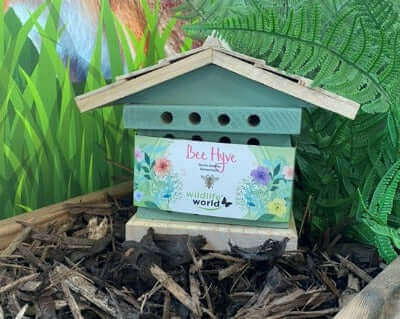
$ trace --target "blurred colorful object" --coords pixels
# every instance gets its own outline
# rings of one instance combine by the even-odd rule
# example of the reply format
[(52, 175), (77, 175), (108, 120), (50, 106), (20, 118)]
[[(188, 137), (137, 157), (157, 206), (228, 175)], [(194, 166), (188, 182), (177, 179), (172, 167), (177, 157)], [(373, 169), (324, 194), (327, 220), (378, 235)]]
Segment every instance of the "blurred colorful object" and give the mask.
[[(12, 9), (23, 24), (27, 22), (34, 12), (43, 6), (47, 6), (36, 20), (39, 26), (31, 28), (29, 35), (36, 49), (40, 51), (43, 35), (57, 42), (57, 51), (64, 62), (71, 62), (71, 77), (73, 81), (84, 81), (90, 66), (92, 57), (95, 51), (99, 28), (99, 23), (102, 19), (102, 0), (64, 0), (58, 9), (57, 1), (39, 0), (35, 1), (27, 0), (5, 0), (3, 7), (5, 12)], [(158, 12), (158, 19), (157, 28), (159, 32), (166, 29), (172, 29), (164, 47), (167, 54), (173, 54), (179, 52), (184, 41), (184, 36), (181, 29), (182, 23), (174, 21), (173, 26), (170, 25), (173, 9), (183, 1), (163, 1), (161, 6), (154, 0), (143, 1), (139, 0), (110, 0), (109, 3), (104, 3), (103, 7), (111, 10), (115, 17), (116, 23), (120, 24), (131, 51), (133, 60), (136, 55), (135, 41), (140, 41), (143, 37), (148, 38), (148, 33), (156, 30), (150, 30), (145, 11), (147, 7)], [(101, 47), (102, 51), (101, 58), (102, 71), (106, 79), (112, 77), (109, 49), (107, 43), (107, 32), (103, 30), (101, 38)], [(48, 34), (39, 29), (44, 28), (49, 19), (49, 15), (53, 15), (54, 21), (58, 21), (58, 39), (53, 38)], [(127, 54), (120, 49), (120, 55)], [(128, 64), (124, 63), (125, 72)], [(118, 48), (115, 42), (112, 47)], [(136, 40), (131, 39), (132, 35)]]
[(107, 158), (129, 167), (132, 161), (133, 133), (122, 129), (122, 109), (115, 108), (96, 111), (82, 116), (76, 108), (74, 100), (75, 95), (94, 89), (105, 84), (108, 79), (156, 62), (167, 54), (191, 48), (192, 42), (183, 36), (180, 23), (170, 15), (174, 3), (159, 5), (153, 0), (139, 2), (130, 0), (112, 1), (65, 0), (39, 1), (0, 1), (0, 6), (6, 10), (0, 12), (0, 133), (0, 200), (2, 204), (0, 219), (67, 199), (73, 196), (90, 192), (131, 178), (125, 171), (109, 163)]

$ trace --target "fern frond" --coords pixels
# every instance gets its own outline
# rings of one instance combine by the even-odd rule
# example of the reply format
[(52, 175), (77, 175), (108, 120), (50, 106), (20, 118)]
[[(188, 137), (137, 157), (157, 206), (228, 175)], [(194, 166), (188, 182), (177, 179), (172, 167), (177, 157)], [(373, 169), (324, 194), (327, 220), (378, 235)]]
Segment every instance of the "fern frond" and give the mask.
[[(205, 35), (215, 34), (228, 42), (234, 50), (239, 50), (266, 59), (268, 63), (280, 62), (279, 66), (296, 74), (308, 75), (314, 74), (314, 86), (326, 86), (335, 92), (363, 103), (365, 111), (374, 113), (379, 112), (385, 112), (395, 105), (392, 95), (392, 88), (396, 86), (396, 78), (400, 78), (400, 56), (394, 53), (399, 51), (400, 34), (387, 31), (388, 26), (382, 14), (388, 14), (393, 20), (396, 15), (391, 6), (384, 6), (389, 0), (374, 0), (377, 4), (370, 13), (371, 3), (359, 0), (342, 8), (334, 20), (329, 24), (323, 26), (322, 21), (323, 12), (319, 1), (313, 0), (304, 4), (297, 10), (289, 7), (287, 15), (283, 18), (275, 8), (268, 8), (245, 15), (236, 16), (210, 23), (200, 24), (186, 27), (189, 34), (199, 32)], [(272, 44), (269, 48), (267, 55), (257, 55), (254, 43), (262, 43), (261, 39), (269, 39)], [(372, 19), (377, 13), (376, 22)], [(379, 41), (375, 42), (378, 35)]]
[(239, 13), (246, 7), (242, 0), (184, 0), (182, 4), (175, 8), (176, 15), (181, 19), (193, 22), (197, 20), (204, 22), (211, 22), (221, 18), (225, 18)]
[(379, 235), (375, 235), (375, 243), (378, 250), (379, 255), (384, 259), (387, 264), (391, 263), (397, 256), (397, 254), (389, 238), (384, 236)]
[(394, 192), (397, 188), (400, 181), (400, 160), (398, 160), (387, 172), (383, 177), (379, 183), (375, 191), (370, 204), (369, 211), (372, 215), (383, 224), (387, 224), (387, 217), (389, 213), (386, 208), (393, 202), (394, 196)]

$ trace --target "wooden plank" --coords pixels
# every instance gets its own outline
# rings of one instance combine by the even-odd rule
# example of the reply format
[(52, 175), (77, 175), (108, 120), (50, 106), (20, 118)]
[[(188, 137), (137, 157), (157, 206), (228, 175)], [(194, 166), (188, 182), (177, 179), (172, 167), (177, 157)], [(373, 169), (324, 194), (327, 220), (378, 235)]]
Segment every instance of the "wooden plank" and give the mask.
[(219, 52), (232, 57), (249, 62), (251, 64), (255, 64), (253, 65), (260, 64), (265, 64), (265, 61), (260, 59), (249, 56), (238, 52), (223, 48), (219, 47), (217, 47), (213, 49), (215, 50), (213, 51)]
[(150, 220), (138, 218), (135, 214), (126, 225), (126, 240), (140, 241), (147, 232), (150, 227), (154, 229), (157, 233), (164, 234), (185, 234), (193, 236), (200, 235), (204, 236), (207, 240), (206, 249), (219, 250), (229, 250), (229, 242), (244, 247), (252, 247), (260, 245), (269, 238), (276, 240), (281, 240), (286, 237), (290, 239), (287, 245), (287, 250), (297, 250), (297, 233), (293, 216), (288, 229), (281, 229), (243, 226), (235, 225), (220, 224), (193, 222), (184, 222), (160, 220)]
[(137, 71), (133, 72), (123, 75), (116, 77), (116, 81), (125, 81), (130, 80), (137, 77), (142, 75), (153, 71), (164, 67), (170, 64), (169, 60), (161, 60), (160, 62), (152, 66), (141, 69)]
[(128, 195), (132, 192), (132, 182), (127, 182), (95, 192), (70, 199), (63, 202), (42, 208), (33, 211), (0, 221), (0, 250), (6, 248), (19, 233), (23, 230), (23, 226), (17, 222), (21, 221), (24, 222), (39, 226), (44, 226), (49, 223), (57, 222), (62, 223), (68, 218), (68, 213), (69, 209), (65, 207), (66, 204), (87, 203), (99, 203), (107, 201), (107, 194), (117, 198)]
[(400, 270), (400, 257), (399, 257), (394, 261), (382, 272), (376, 277), (360, 292), (333, 318), (337, 319), (390, 319), (399, 318), (400, 300)]
[(78, 107), (82, 113), (111, 103), (117, 100), (127, 96), (141, 91), (179, 76), (211, 63), (212, 61), (212, 49), (208, 49), (196, 54), (194, 54), (167, 66), (128, 81), (120, 81), (80, 96), (75, 99)]
[(215, 51), (213, 57), (213, 63), (219, 66), (227, 69), (231, 71), (277, 90), (305, 101), (322, 108), (342, 115), (350, 119), (354, 119), (360, 106), (358, 103), (326, 91), (321, 89), (313, 89), (300, 85), (297, 83), (283, 77), (280, 77), (275, 74), (259, 68), (228, 55), (221, 52)]
[(131, 79), (153, 71), (164, 67), (168, 65), (177, 61), (205, 50), (209, 49), (210, 48), (206, 46), (202, 46), (195, 49), (178, 54), (175, 54), (159, 61), (157, 64), (139, 70), (123, 75), (117, 77), (116, 80), (118, 81), (125, 80), (129, 80)]

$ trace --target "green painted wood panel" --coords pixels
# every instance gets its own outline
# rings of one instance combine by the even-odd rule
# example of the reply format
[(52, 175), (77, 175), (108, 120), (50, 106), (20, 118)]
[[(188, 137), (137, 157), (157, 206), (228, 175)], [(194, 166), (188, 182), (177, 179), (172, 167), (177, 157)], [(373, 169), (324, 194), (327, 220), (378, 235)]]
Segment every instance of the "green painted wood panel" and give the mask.
[(126, 128), (157, 130), (170, 131), (168, 130), (181, 131), (214, 132), (259, 134), (299, 134), (301, 129), (301, 108), (275, 107), (256, 107), (232, 106), (228, 107), (218, 106), (203, 106), (193, 107), (177, 105), (126, 105), (124, 108), (124, 123)]
[(174, 221), (189, 222), (212, 223), (218, 224), (239, 225), (243, 226), (277, 228), (287, 229), (289, 225), (288, 223), (276, 223), (256, 221), (250, 221), (234, 219), (200, 215), (192, 214), (179, 213), (166, 211), (162, 211), (157, 209), (153, 209), (138, 207), (137, 213), (138, 217), (145, 219), (154, 220), (161, 220)]
[(280, 134), (271, 135), (253, 134), (255, 135), (247, 134), (223, 133), (224, 132), (218, 133), (202, 132), (174, 131), (138, 130), (137, 133), (139, 135), (155, 137), (161, 137), (181, 139), (203, 141), (216, 142), (220, 142), (238, 144), (260, 145), (267, 146), (286, 146), (290, 147), (292, 145), (290, 135), (278, 135)]
[(178, 77), (117, 101), (116, 104), (135, 104), (158, 105), (189, 105), (193, 106), (206, 105), (210, 105), (229, 106), (233, 105), (242, 106), (272, 106), (293, 107), (297, 108), (310, 106), (310, 104), (286, 94), (268, 87), (259, 83), (241, 76), (215, 65), (208, 65), (201, 68)]

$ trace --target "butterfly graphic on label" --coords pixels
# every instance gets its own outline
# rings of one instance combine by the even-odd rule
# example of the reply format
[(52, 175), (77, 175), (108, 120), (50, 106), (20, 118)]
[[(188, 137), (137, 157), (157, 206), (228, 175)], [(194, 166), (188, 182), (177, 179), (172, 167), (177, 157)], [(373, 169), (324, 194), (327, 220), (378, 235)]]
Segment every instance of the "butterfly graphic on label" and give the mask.
[(227, 197), (224, 197), (221, 203), (223, 204), (221, 205), (225, 205), (226, 209), (227, 208), (232, 205), (232, 202), (228, 202), (226, 198)]

